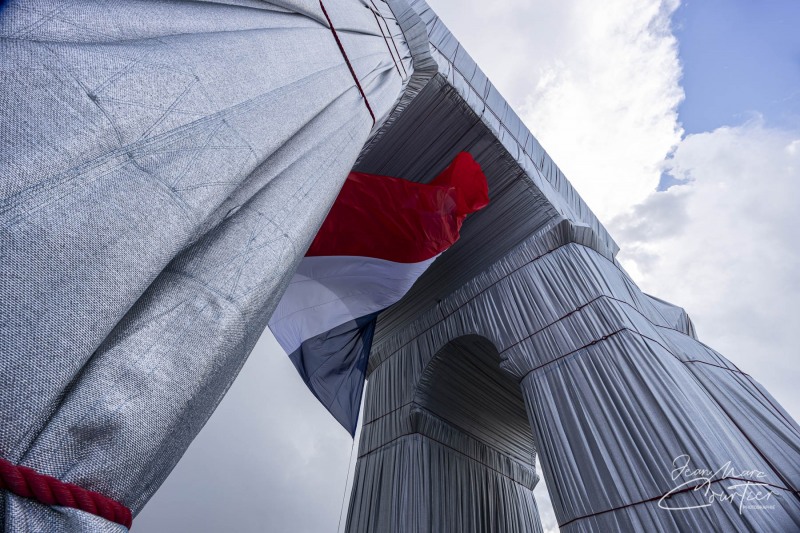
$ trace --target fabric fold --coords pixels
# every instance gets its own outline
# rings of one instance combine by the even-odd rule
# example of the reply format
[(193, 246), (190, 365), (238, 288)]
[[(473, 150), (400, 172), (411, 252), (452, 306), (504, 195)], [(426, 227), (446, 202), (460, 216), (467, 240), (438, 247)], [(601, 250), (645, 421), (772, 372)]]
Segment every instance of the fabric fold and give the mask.
[(447, 168), (427, 184), (359, 172), (351, 172), (270, 320), (270, 328), (311, 391), (341, 424), (353, 435), (355, 431), (365, 375), (377, 314), (400, 300), (437, 257), (457, 241), (461, 227), (467, 215), (488, 205), (488, 184), (480, 167), (470, 154), (463, 152), (458, 154)]

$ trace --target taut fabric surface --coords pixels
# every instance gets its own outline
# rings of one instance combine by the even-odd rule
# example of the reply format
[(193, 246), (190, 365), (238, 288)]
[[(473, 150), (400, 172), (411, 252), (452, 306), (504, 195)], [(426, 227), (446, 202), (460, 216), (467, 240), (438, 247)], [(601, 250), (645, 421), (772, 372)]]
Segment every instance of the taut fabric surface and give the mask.
[[(216, 406), (247, 357), (374, 125), (317, 1), (87, 1), (7, 1), (0, 18), (0, 408), (0, 456), (114, 498), (137, 513), (163, 481)], [(390, 48), (371, 11), (357, 0), (326, 0), (325, 5), (380, 123), (401, 95), (411, 59), (400, 39)], [(0, 527), (7, 531), (114, 530), (86, 513), (45, 507), (0, 493)], [(393, 20), (384, 21), (394, 37), (400, 32)]]

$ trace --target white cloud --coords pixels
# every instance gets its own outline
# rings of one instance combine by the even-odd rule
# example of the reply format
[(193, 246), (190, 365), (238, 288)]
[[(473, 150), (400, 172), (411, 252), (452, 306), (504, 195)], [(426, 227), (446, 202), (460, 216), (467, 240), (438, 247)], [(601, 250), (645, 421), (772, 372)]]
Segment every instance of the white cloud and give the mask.
[(769, 129), (757, 119), (743, 125), (689, 136), (680, 144), (667, 167), (675, 178), (689, 180), (686, 185), (674, 186), (663, 192), (656, 192), (610, 223), (612, 233), (621, 243), (620, 260), (644, 290), (687, 308), (694, 321), (701, 339), (759, 380), (795, 417), (800, 411), (800, 400), (794, 392), (797, 375), (797, 348), (794, 336), (800, 328), (800, 313), (796, 312), (800, 294), (800, 232), (798, 226), (800, 187), (800, 133)]
[(681, 131), (677, 122), (676, 108), (683, 96), (679, 83), (681, 73), (676, 42), (669, 29), (669, 18), (678, 2), (620, 0), (613, 2), (578, 2), (572, 14), (573, 38), (543, 69), (522, 110), (523, 117), (580, 193), (603, 222), (625, 207), (641, 200), (658, 185), (663, 159), (680, 139)]
[(592, 0), (523, 2), (516, 0), (492, 3), (489, 9), (484, 1), (471, 0), (467, 2), (432, 2), (434, 8), (509, 101), (602, 221), (606, 222), (621, 210), (644, 199), (658, 185), (663, 160), (681, 138), (676, 109), (684, 95), (679, 83), (681, 74), (676, 41), (670, 30), (670, 17), (679, 3), (675, 0), (617, 0), (598, 2)]

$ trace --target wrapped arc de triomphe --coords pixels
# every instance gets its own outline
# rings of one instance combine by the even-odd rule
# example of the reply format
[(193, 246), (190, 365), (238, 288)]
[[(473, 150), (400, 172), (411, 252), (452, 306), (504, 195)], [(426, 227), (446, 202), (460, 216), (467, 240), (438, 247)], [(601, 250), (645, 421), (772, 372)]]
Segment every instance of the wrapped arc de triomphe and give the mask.
[[(461, 241), (418, 281), (408, 296), (381, 317), (370, 361), (363, 427), (348, 517), (348, 531), (535, 531), (541, 528), (532, 490), (538, 479), (533, 460), (538, 452), (558, 522), (563, 531), (683, 531), (726, 530), (782, 531), (800, 528), (800, 435), (797, 424), (756, 381), (697, 339), (690, 319), (682, 309), (643, 293), (615, 260), (618, 247), (539, 144), (425, 2), (411, 2), (411, 8), (389, 0), (408, 41), (421, 87), (390, 117), (360, 157), (355, 169), (410, 177), (441, 167), (456, 150), (470, 150), (491, 179), (492, 205), (465, 226)], [(673, 479), (673, 460), (688, 455), (694, 468), (717, 469), (726, 463), (767, 473), (776, 508), (740, 513), (737, 482), (719, 474), (710, 487), (737, 502), (680, 511), (663, 509), (707, 504), (709, 492), (679, 489), (685, 478)]]
[[(132, 2), (8, 2), (0, 13), (4, 84), (2, 99), (2, 260), (0, 457), (109, 497), (137, 513), (167, 476), (239, 372), (350, 169), (426, 181), (461, 151), (470, 151), (489, 177), (491, 206), (466, 220), (460, 241), (437, 260), (402, 301), (380, 316), (369, 366), (363, 426), (346, 527), (351, 532), (540, 531), (534, 492), (538, 454), (559, 524), (564, 531), (786, 531), (800, 529), (800, 427), (755, 380), (698, 340), (684, 310), (641, 292), (615, 259), (617, 245), (524, 125), (430, 8), (422, 0)], [(0, 492), (0, 526), (7, 531), (125, 531), (124, 526), (75, 508), (48, 505), (6, 490)], [(680, 456), (699, 469), (733, 465), (696, 491), (700, 478), (672, 477)], [(768, 510), (740, 509), (742, 484), (752, 480), (768, 499)]]

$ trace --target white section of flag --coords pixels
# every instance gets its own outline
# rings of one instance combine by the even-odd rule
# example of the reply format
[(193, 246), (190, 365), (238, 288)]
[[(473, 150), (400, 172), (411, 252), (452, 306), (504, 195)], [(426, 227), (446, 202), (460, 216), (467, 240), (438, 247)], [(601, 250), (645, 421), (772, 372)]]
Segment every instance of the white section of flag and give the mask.
[(418, 278), (438, 256), (418, 263), (401, 263), (368, 257), (342, 256), (314, 256), (303, 258), (291, 282), (278, 305), (269, 323), (269, 327), (287, 354), (294, 352), (305, 341), (352, 320), (384, 309), (400, 300)]

